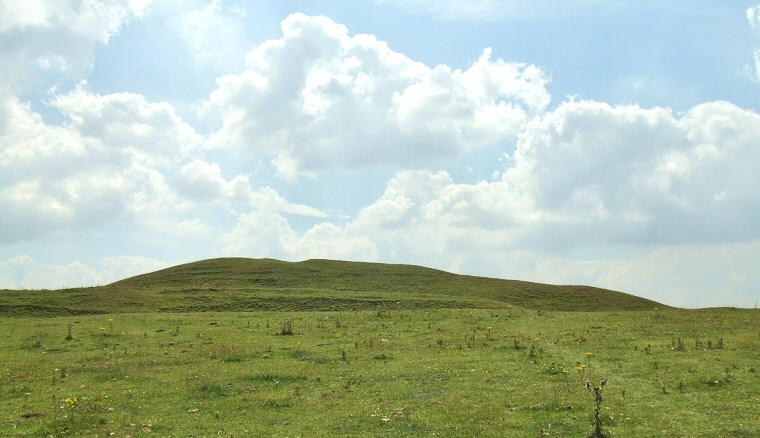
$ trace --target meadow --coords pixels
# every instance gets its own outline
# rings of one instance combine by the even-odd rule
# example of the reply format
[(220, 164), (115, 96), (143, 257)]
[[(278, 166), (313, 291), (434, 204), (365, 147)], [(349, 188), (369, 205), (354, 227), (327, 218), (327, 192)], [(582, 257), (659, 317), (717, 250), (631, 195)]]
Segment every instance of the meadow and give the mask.
[[(377, 289), (350, 292), (351, 300), (337, 291), (352, 289), (334, 278), (332, 294), (289, 289), (291, 299), (282, 302), (288, 309), (296, 303), (318, 305), (318, 309), (185, 312), (188, 297), (221, 294), (232, 286), (204, 285), (212, 278), (193, 277), (201, 286), (187, 286), (173, 269), (162, 276), (142, 277), (112, 289), (30, 292), (50, 295), (53, 304), (58, 293), (130, 296), (130, 288), (164, 293), (151, 302), (155, 309), (133, 312), (94, 313), (112, 300), (93, 300), (92, 307), (54, 307), (62, 315), (22, 315), (19, 309), (41, 310), (22, 299), (24, 291), (3, 291), (5, 316), (0, 321), (0, 436), (305, 436), (590, 436), (594, 430), (596, 400), (593, 388), (605, 380), (598, 418), (605, 436), (692, 437), (760, 437), (760, 380), (757, 371), (760, 354), (760, 311), (753, 309), (718, 309), (688, 310), (667, 308), (558, 311), (499, 301), (491, 292), (436, 299), (423, 292), (397, 291), (383, 296)], [(256, 302), (276, 303), (278, 284), (268, 283)], [(172, 287), (158, 278), (172, 278)]]

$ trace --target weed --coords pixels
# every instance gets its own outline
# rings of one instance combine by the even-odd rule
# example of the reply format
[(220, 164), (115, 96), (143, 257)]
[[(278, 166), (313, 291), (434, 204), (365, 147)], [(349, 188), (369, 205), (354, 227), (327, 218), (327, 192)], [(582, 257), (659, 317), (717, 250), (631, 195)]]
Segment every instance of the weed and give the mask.
[(671, 345), (671, 349), (678, 351), (686, 351), (686, 347), (679, 336), (678, 338), (673, 340)]
[(292, 319), (287, 319), (289, 320), (283, 320), (280, 335), (292, 335), (294, 334), (292, 325)]
[(600, 415), (601, 405), (603, 399), (602, 395), (603, 389), (607, 382), (607, 379), (603, 379), (598, 386), (594, 385), (589, 381), (586, 382), (586, 387), (594, 396), (595, 401), (594, 418), (594, 431), (588, 438), (605, 438), (608, 436), (603, 433), (602, 427), (602, 423)]
[(67, 329), (67, 334), (65, 338), (64, 339), (68, 341), (74, 340), (73, 339), (73, 328), (72, 324), (69, 323)]
[(528, 356), (529, 357), (533, 359), (535, 359), (537, 355), (537, 351), (536, 346), (534, 342), (532, 342), (531, 345)]

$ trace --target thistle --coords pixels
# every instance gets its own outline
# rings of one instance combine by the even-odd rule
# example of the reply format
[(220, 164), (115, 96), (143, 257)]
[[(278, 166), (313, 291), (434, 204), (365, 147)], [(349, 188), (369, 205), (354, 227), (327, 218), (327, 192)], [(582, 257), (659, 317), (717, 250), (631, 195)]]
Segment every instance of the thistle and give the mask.
[(594, 423), (594, 430), (593, 434), (588, 437), (590, 438), (606, 438), (606, 435), (602, 431), (602, 426), (600, 416), (600, 412), (601, 404), (603, 399), (602, 394), (603, 389), (607, 382), (607, 379), (603, 379), (598, 387), (594, 385), (589, 381), (586, 381), (586, 386), (588, 390), (594, 394), (595, 400)]

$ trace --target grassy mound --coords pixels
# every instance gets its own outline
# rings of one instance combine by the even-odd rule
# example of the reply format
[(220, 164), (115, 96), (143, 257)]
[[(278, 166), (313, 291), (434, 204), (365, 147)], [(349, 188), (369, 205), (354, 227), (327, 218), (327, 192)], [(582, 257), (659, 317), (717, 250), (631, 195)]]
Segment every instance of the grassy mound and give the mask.
[(189, 263), (126, 279), (105, 286), (47, 291), (3, 291), (0, 295), (0, 316), (42, 316), (155, 312), (252, 311), (313, 311), (397, 308), (413, 309), (460, 308), (500, 309), (510, 305), (539, 310), (570, 311), (609, 311), (640, 310), (666, 307), (656, 302), (620, 292), (585, 286), (548, 285), (528, 282), (459, 275), (419, 266), (322, 260), (311, 260), (293, 263), (269, 259), (221, 258)]

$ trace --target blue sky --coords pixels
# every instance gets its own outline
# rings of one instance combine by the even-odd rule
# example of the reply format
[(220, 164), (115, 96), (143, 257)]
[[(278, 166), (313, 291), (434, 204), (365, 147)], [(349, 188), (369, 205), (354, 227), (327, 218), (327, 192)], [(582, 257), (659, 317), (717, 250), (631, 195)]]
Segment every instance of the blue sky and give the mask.
[(564, 284), (586, 284), (625, 291), (676, 306), (755, 306), (760, 298), (760, 177), (760, 3), (741, 1), (467, 1), (312, 1), (0, 1), (0, 189), (0, 288), (51, 288), (98, 284), (184, 262), (220, 256), (269, 257), (287, 260), (326, 258), (418, 264), (460, 273)]

